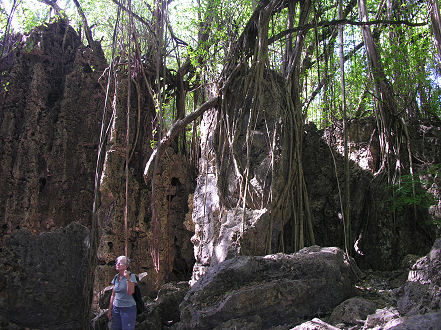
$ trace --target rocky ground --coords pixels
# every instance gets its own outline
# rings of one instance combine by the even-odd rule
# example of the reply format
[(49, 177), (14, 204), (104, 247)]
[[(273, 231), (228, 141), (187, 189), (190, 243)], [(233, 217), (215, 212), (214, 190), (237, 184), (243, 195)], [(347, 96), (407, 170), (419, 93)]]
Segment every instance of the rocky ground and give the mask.
[[(137, 329), (263, 329), (284, 330), (387, 329), (441, 329), (440, 279), (441, 261), (441, 239), (438, 238), (429, 254), (421, 258), (409, 254), (402, 262), (400, 269), (392, 271), (359, 270), (356, 265), (347, 263), (340, 249), (312, 247), (291, 255), (280, 254), (264, 257), (243, 257), (231, 259), (210, 269), (202, 279), (190, 289), (186, 282), (168, 284), (159, 293), (156, 299), (145, 298), (146, 312), (138, 317)], [(107, 321), (104, 312), (94, 320), (95, 329), (106, 329)], [(108, 293), (103, 298), (103, 308), (108, 302)]]

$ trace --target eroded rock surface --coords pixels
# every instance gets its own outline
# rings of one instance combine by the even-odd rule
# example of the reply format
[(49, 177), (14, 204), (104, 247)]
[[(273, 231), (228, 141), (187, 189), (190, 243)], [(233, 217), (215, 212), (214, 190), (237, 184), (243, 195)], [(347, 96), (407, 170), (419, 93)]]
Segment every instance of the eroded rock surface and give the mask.
[[(287, 169), (289, 165), (287, 134), (278, 124), (283, 121), (284, 105), (272, 91), (271, 74), (265, 73), (264, 83), (267, 88), (258, 107), (259, 119), (250, 134), (250, 147), (248, 160), (246, 144), (247, 126), (237, 119), (234, 134), (234, 141), (226, 142), (224, 122), (229, 122), (239, 113), (247, 119), (250, 111), (244, 95), (241, 76), (235, 83), (231, 96), (225, 91), (226, 107), (221, 112), (214, 110), (205, 112), (201, 125), (201, 157), (193, 205), (193, 221), (195, 225), (195, 234), (192, 238), (196, 263), (193, 272), (192, 284), (210, 267), (237, 255), (263, 255), (276, 252), (293, 252), (296, 234), (294, 213), (287, 207), (281, 211), (270, 202), (268, 191), (273, 190), (272, 200), (276, 201), (287, 185)], [(394, 211), (393, 187), (388, 187), (384, 176), (374, 176), (379, 168), (380, 155), (375, 119), (369, 118), (351, 122), (348, 129), (350, 137), (350, 189), (352, 254), (361, 268), (388, 270), (399, 268), (401, 259), (408, 254), (424, 255), (429, 250), (435, 238), (435, 226), (427, 224), (431, 218), (426, 207), (419, 205), (414, 206), (405, 204), (408, 196), (402, 196), (403, 207)], [(305, 223), (304, 232), (305, 245), (335, 246), (344, 247), (344, 241), (340, 193), (345, 181), (344, 160), (342, 154), (342, 129), (338, 127), (320, 130), (311, 124), (303, 126), (302, 163), (315, 242), (313, 244)], [(435, 145), (441, 141), (441, 131), (435, 126), (427, 127), (420, 123), (414, 123), (408, 128), (412, 133), (410, 144), (415, 157), (413, 164), (416, 179), (424, 177), (427, 184), (424, 188), (436, 198), (430, 212), (436, 217), (441, 201), (439, 194), (439, 173), (427, 174), (427, 164), (441, 164), (441, 152), (435, 148), (425, 146), (424, 141), (430, 141)], [(250, 188), (252, 196), (245, 206), (240, 196), (243, 179), (238, 170), (250, 162)], [(400, 156), (400, 163), (403, 180), (409, 171), (407, 146), (403, 145)], [(272, 80), (278, 84), (278, 78), (273, 75)], [(279, 86), (279, 92), (283, 94), (284, 86)]]
[(441, 309), (441, 239), (437, 239), (430, 253), (416, 262), (409, 273), (408, 282), (395, 293), (398, 297), (397, 303), (398, 309), (401, 314), (410, 315), (437, 311)]
[(0, 314), (5, 319), (5, 323), (0, 325), (4, 328), (8, 328), (11, 323), (20, 328), (81, 329), (83, 306), (83, 287), (87, 271), (88, 228), (74, 222), (65, 228), (35, 236), (27, 229), (23, 229), (16, 232), (8, 239), (0, 254), (2, 266), (0, 270)]
[(98, 80), (107, 64), (102, 52), (96, 53), (82, 44), (79, 36), (65, 21), (60, 21), (36, 28), (27, 37), (17, 36), (17, 42), (5, 60), (1, 62), (1, 83), (7, 83), (9, 87), (0, 89), (0, 186), (1, 278), (1, 301), (2, 327), (9, 327), (8, 322), (31, 328), (81, 328), (81, 323), (84, 279), (88, 265), (85, 256), (87, 229), (75, 223), (90, 226), (94, 191), (94, 175), (104, 94)]
[(37, 28), (28, 36), (20, 41), (11, 54), (8, 62), (3, 64), (3, 79), (9, 81), (8, 90), (1, 89), (0, 94), (0, 229), (3, 236), (22, 228), (27, 228), (36, 234), (65, 226), (76, 220), (88, 227), (91, 219), (97, 149), (104, 94), (98, 80), (106, 65), (104, 57), (93, 53), (91, 49), (82, 45), (79, 37), (74, 30), (63, 21)]
[(322, 313), (328, 313), (338, 304), (353, 294), (353, 286), (354, 276), (349, 265), (344, 259), (342, 250), (335, 248), (320, 248), (315, 246), (291, 255), (279, 254), (257, 257), (239, 256), (225, 261), (209, 269), (207, 273), (191, 288), (180, 307), (181, 313), (180, 327), (187, 329), (210, 329), (216, 327), (223, 328), (230, 324), (247, 324), (252, 323), (264, 329), (286, 323), (293, 324), (303, 319)]

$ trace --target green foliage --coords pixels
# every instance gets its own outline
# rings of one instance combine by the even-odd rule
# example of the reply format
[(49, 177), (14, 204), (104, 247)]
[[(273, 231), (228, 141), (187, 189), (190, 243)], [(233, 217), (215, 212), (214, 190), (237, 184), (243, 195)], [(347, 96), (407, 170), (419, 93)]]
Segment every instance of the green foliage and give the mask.
[(5, 33), (8, 19), (8, 13), (6, 13), (6, 10), (1, 5), (0, 10), (0, 32), (2, 36)]
[(29, 54), (34, 48), (35, 44), (34, 40), (33, 40), (29, 38), (30, 39), (26, 39), (25, 46), (25, 51)]
[[(401, 182), (400, 182), (391, 186), (392, 196), (387, 202), (389, 203), (390, 207), (393, 212), (400, 212), (409, 207), (415, 207), (420, 210), (428, 210), (430, 206), (434, 205), (438, 202), (435, 197), (429, 190), (430, 186), (432, 185), (431, 178), (441, 175), (441, 165), (437, 165), (433, 165), (426, 171), (414, 175), (413, 180), (410, 174), (401, 176)], [(433, 223), (438, 224), (436, 219), (431, 219)], [(415, 194), (413, 191), (415, 188)]]
[[(259, 0), (174, 0), (167, 2), (168, 15), (165, 20), (170, 23), (162, 43), (167, 69), (173, 73), (189, 58), (194, 69), (185, 78), (187, 85), (194, 86), (200, 83), (217, 81), (219, 75), (228, 59), (228, 53), (241, 34)], [(376, 37), (385, 74), (392, 87), (397, 99), (399, 115), (409, 113), (410, 106), (422, 113), (429, 113), (441, 117), (441, 77), (437, 76), (437, 62), (432, 33), (429, 25), (414, 27), (384, 24), (370, 26)], [(341, 119), (341, 93), (338, 47), (335, 26), (320, 26), (305, 30), (305, 44), (302, 56), (301, 89), (301, 101), (305, 103), (304, 110), (307, 121), (313, 121), (319, 126)], [(345, 62), (347, 116), (351, 118), (372, 115), (376, 107), (375, 93), (364, 49), (362, 48)], [(112, 1), (98, 0), (79, 0), (95, 40), (100, 40), (106, 56), (110, 60), (112, 40), (118, 9)], [(54, 18), (54, 14), (50, 7), (36, 0), (23, 0), (14, 15), (22, 32), (27, 32), (35, 26)], [(405, 19), (415, 23), (427, 20), (429, 8), (422, 2), (408, 2), (400, 0), (390, 9), (380, 11), (379, 19)], [(312, 1), (308, 24), (331, 21), (338, 18), (336, 2), (326, 1)], [(281, 73), (284, 64), (287, 38), (283, 37), (269, 45), (268, 60), (271, 69)], [(134, 19), (142, 56), (148, 59), (154, 58), (156, 50), (152, 48), (154, 35), (144, 24)], [(129, 14), (121, 12), (116, 40), (118, 56), (126, 57), (128, 52), (128, 26)], [(154, 26), (155, 22), (153, 12), (156, 0), (132, 0), (132, 11)], [(347, 24), (344, 28), (344, 54), (348, 55), (362, 40), (361, 27)], [(271, 17), (268, 38), (273, 37), (287, 28), (287, 8), (281, 8)], [(79, 32), (83, 23), (72, 0), (56, 2), (65, 12), (74, 28)], [(174, 96), (172, 92), (162, 96), (161, 114), (168, 125), (173, 122), (175, 111)], [(374, 19), (377, 14), (379, 5), (385, 1), (373, 0), (367, 2), (370, 20)], [(0, 8), (0, 29), (6, 26), (8, 14), (4, 8)], [(356, 5), (346, 18), (355, 21), (359, 20)], [(192, 110), (191, 96), (188, 92), (186, 103), (187, 114)], [(294, 26), (298, 25), (301, 14), (297, 3)], [(324, 80), (328, 81), (311, 100), (311, 96)], [(171, 36), (171, 32), (186, 44), (178, 44)], [(295, 42), (297, 33), (293, 32), (291, 41)], [(30, 52), (32, 45), (27, 44), (25, 49)], [(350, 3), (344, 2), (345, 7)]]
[(7, 73), (6, 71), (2, 71), (0, 77), (0, 92), (8, 92), (10, 87), (10, 81), (8, 80)]
[(1, 89), (5, 91), (6, 92), (10, 91), (9, 90), (9, 88), (10, 82), (8, 81), (4, 81), (6, 82), (2, 82), (1, 85)]
[[(411, 206), (415, 206), (419, 208), (426, 209), (430, 206), (434, 204), (435, 201), (433, 195), (427, 192), (422, 186), (422, 182), (418, 179), (411, 180), (410, 174), (402, 177), (401, 183), (393, 186), (394, 194), (393, 192), (394, 198), (390, 200), (392, 204), (392, 210), (400, 212), (406, 207)], [(413, 188), (412, 188), (414, 184), (415, 188), (415, 195), (413, 195)]]
[(50, 10), (48, 6), (43, 4), (36, 1), (24, 0), (20, 7), (19, 5), (16, 15), (18, 23), (21, 28), (23, 33), (27, 34), (34, 28), (48, 21)]

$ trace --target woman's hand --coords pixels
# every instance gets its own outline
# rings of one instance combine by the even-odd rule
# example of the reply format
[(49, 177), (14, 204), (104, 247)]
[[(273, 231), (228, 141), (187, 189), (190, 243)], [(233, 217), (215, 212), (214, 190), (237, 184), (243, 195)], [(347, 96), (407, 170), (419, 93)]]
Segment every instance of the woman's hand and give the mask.
[(111, 320), (112, 318), (112, 311), (110, 307), (107, 314), (108, 319)]
[(124, 275), (127, 281), (127, 293), (128, 295), (132, 295), (134, 292), (134, 282), (131, 282), (131, 273), (129, 271), (125, 270), (124, 273)]

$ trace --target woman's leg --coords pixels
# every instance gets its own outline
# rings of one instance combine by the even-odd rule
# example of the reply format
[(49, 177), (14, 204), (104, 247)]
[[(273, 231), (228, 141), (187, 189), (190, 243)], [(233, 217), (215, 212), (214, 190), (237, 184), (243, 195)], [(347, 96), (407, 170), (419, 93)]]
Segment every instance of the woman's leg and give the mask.
[(115, 330), (123, 330), (122, 325), (121, 308), (120, 308), (113, 306), (112, 315), (112, 329)]
[(133, 306), (120, 308), (120, 312), (122, 325), (122, 329), (125, 330), (133, 330), (135, 329), (136, 319), (136, 305)]

